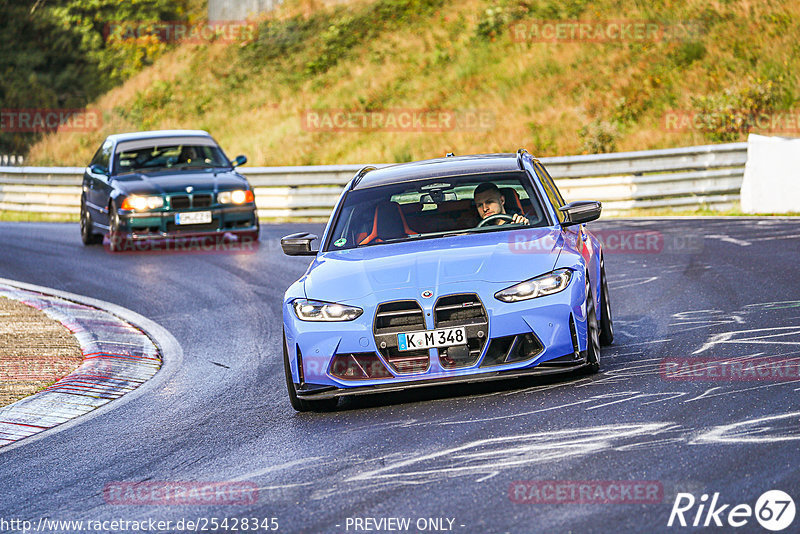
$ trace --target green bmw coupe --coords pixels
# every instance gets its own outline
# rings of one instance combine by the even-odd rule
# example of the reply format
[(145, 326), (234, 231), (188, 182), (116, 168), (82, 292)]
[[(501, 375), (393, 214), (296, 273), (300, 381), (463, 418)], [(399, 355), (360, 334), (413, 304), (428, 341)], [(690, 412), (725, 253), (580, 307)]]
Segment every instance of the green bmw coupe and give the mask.
[(230, 161), (215, 140), (205, 131), (187, 130), (166, 130), (111, 135), (102, 143), (84, 173), (82, 184), (80, 227), (84, 245), (100, 244), (107, 234), (110, 250), (114, 252), (125, 250), (134, 242), (140, 241), (203, 237), (258, 240), (259, 226), (253, 189), (236, 168), (246, 162), (246, 157), (240, 156)]

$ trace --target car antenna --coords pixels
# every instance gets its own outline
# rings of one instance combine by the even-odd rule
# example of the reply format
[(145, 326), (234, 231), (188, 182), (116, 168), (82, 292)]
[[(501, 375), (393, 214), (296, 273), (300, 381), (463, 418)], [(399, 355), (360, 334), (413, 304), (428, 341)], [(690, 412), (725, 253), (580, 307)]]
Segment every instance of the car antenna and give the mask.
[(448, 157), (453, 157), (456, 155), (452, 152), (448, 152), (445, 157), (450, 158)]

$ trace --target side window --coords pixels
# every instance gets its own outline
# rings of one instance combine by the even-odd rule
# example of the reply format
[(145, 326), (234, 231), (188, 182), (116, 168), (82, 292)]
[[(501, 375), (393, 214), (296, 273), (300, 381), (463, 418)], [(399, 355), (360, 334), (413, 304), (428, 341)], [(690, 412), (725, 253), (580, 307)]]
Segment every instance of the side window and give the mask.
[(90, 164), (97, 164), (102, 166), (108, 169), (112, 147), (111, 141), (106, 141), (95, 154)]
[(540, 177), (542, 185), (549, 200), (555, 209), (559, 222), (563, 223), (566, 217), (563, 212), (559, 211), (559, 208), (565, 205), (565, 202), (552, 179), (544, 168), (539, 163), (535, 163), (536, 170)]

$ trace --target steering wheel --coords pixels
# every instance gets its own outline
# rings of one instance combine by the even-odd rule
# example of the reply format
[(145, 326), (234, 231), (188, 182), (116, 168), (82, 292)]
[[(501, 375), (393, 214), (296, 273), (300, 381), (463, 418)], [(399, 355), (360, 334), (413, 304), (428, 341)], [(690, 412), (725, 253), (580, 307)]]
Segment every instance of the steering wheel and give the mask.
[(499, 220), (505, 220), (510, 222), (513, 221), (513, 217), (507, 214), (496, 214), (488, 217), (482, 220), (476, 227), (479, 228), (487, 225), (488, 222)]

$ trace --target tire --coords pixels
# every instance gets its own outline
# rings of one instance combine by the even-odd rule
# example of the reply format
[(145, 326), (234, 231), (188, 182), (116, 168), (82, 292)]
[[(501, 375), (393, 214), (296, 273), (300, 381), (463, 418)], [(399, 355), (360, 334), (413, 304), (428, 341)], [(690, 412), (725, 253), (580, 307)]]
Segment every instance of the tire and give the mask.
[(587, 354), (586, 359), (587, 367), (587, 373), (592, 374), (599, 372), (600, 356), (600, 327), (597, 319), (594, 301), (591, 290), (588, 275), (587, 273), (586, 280), (586, 305), (587, 327)]
[(83, 197), (81, 200), (80, 223), (81, 240), (85, 246), (97, 245), (102, 243), (103, 239), (103, 235), (93, 232), (93, 226), (90, 213), (86, 207)]
[(285, 334), (283, 336), (283, 359), (286, 383), (290, 402), (292, 408), (299, 412), (320, 411), (326, 411), (333, 410), (338, 403), (338, 398), (316, 400), (312, 401), (302, 399), (297, 396), (295, 386), (293, 380), (289, 363), (287, 344)]
[(126, 248), (127, 241), (124, 236), (124, 235), (119, 229), (119, 217), (117, 212), (113, 205), (114, 204), (109, 204), (109, 250), (112, 252), (120, 252)]
[(600, 334), (599, 338), (601, 346), (607, 346), (612, 344), (614, 339), (613, 320), (610, 304), (608, 286), (602, 258), (601, 259), (601, 285), (600, 308), (601, 313), (600, 326)]

